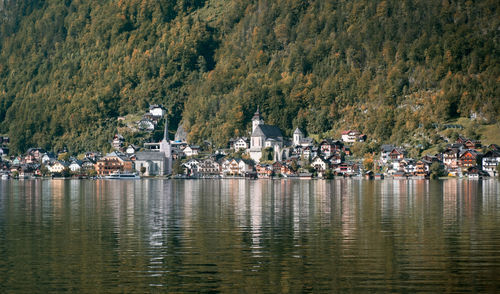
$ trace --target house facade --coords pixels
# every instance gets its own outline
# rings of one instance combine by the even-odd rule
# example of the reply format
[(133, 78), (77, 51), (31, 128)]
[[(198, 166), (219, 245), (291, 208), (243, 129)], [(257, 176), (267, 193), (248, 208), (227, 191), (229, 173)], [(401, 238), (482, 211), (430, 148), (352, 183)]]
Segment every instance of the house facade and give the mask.
[(364, 142), (365, 140), (365, 136), (360, 133), (359, 131), (355, 130), (349, 130), (342, 132), (341, 137), (342, 141), (349, 143), (360, 142)]
[(492, 150), (490, 151), (489, 151), (483, 156), (482, 161), (482, 169), (490, 175), (491, 177), (495, 177), (499, 176), (497, 170), (497, 166), (499, 166), (500, 164), (500, 151), (496, 150)]
[(246, 137), (239, 137), (234, 143), (234, 149), (236, 152), (240, 150), (246, 151), (250, 146), (250, 140)]
[(95, 170), (99, 176), (105, 176), (117, 172), (124, 171), (129, 172), (133, 171), (133, 162), (129, 159), (123, 154), (117, 151), (110, 153), (98, 160), (95, 165)]

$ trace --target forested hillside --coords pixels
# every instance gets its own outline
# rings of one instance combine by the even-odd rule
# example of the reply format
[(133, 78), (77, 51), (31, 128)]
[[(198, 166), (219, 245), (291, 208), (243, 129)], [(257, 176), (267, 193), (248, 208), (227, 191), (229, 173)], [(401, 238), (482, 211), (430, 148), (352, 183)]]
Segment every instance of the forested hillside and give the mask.
[(182, 120), (192, 143), (208, 139), (221, 147), (230, 137), (247, 133), (250, 128), (250, 119), (258, 104), (268, 123), (276, 124), (289, 136), (297, 125), (310, 134), (336, 137), (343, 128), (356, 128), (381, 142), (385, 141), (418, 143), (431, 125), (474, 114), (487, 124), (500, 121), (499, 2), (494, 0), (471, 1), (387, 0), (342, 0), (338, 1), (262, 0), (257, 1), (235, 0), (64, 0), (0, 0), (0, 133), (8, 133), (11, 138), (11, 149), (19, 152), (32, 145), (56, 149), (66, 146), (73, 151), (100, 148), (106, 145), (116, 130), (118, 117), (146, 110), (150, 103), (161, 103), (168, 108), (171, 130)]

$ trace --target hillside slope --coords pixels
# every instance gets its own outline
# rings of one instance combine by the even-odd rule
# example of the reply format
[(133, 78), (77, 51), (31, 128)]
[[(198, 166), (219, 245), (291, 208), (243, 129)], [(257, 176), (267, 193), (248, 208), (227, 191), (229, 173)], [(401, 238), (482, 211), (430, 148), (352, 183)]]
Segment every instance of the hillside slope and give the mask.
[(258, 104), (268, 123), (276, 124), (289, 135), (297, 125), (313, 135), (336, 136), (342, 128), (357, 128), (379, 141), (409, 142), (417, 143), (425, 137), (412, 135), (428, 132), (432, 124), (475, 114), (488, 124), (500, 120), (499, 3), (493, 0), (473, 1), (307, 1), (285, 0), (270, 1), (216, 0), (141, 0), (119, 1), (75, 0), (17, 1), (3, 0), (0, 6), (0, 132), (10, 134), (12, 151), (21, 151), (32, 145), (57, 149), (67, 146), (74, 151), (105, 147), (116, 129), (118, 116), (144, 111), (150, 103), (162, 103), (168, 108), (172, 131), (182, 119), (191, 141), (198, 142), (208, 138), (221, 147), (229, 137), (248, 133), (250, 119)]

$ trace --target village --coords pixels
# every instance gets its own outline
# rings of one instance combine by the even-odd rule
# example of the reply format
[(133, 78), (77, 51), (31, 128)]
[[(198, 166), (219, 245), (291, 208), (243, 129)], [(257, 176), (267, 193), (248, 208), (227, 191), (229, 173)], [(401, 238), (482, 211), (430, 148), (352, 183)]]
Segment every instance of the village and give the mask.
[(127, 143), (122, 135), (116, 134), (110, 142), (113, 151), (106, 154), (96, 151), (89, 151), (75, 157), (71, 155), (69, 150), (61, 150), (56, 153), (39, 148), (29, 148), (24, 155), (9, 155), (9, 137), (0, 136), (0, 173), (3, 179), (12, 178), (26, 179), (40, 177), (73, 178), (108, 178), (114, 175), (129, 174), (139, 177), (210, 178), (232, 177), (257, 178), (306, 178), (363, 177), (369, 179), (398, 178), (414, 178), (419, 179), (445, 177), (467, 177), (473, 179), (488, 177), (497, 177), (500, 164), (500, 146), (493, 144), (484, 147), (479, 141), (459, 136), (455, 141), (449, 142), (444, 151), (434, 154), (426, 154), (420, 158), (410, 158), (405, 147), (388, 144), (381, 145), (379, 150), (366, 159), (366, 154), (353, 154), (352, 147), (354, 143), (367, 141), (367, 137), (356, 130), (346, 130), (341, 133), (341, 139), (325, 138), (319, 141), (305, 136), (302, 130), (296, 128), (291, 138), (286, 138), (278, 127), (266, 124), (258, 108), (252, 118), (252, 129), (248, 137), (231, 138), (225, 148), (213, 150), (210, 146), (200, 146), (188, 144), (184, 135), (176, 136), (176, 140), (170, 140), (167, 132), (166, 111), (162, 105), (151, 105), (149, 109), (136, 124), (139, 130), (149, 132), (155, 130), (161, 120), (165, 120), (163, 138), (160, 142), (145, 142), (142, 147)]

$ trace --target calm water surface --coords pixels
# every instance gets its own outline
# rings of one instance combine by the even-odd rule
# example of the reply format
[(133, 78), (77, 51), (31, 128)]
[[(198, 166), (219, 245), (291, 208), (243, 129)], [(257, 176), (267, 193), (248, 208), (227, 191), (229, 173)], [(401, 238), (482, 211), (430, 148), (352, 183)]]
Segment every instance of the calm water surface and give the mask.
[(475, 181), (461, 180), (432, 181), (404, 180), (364, 181), (347, 179), (327, 181), (273, 180), (138, 180), (134, 181), (106, 180), (48, 180), (0, 181), (0, 293), (94, 292), (99, 293), (203, 292), (329, 293), (334, 292), (500, 292), (500, 182), (496, 180)]

